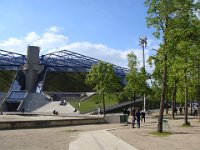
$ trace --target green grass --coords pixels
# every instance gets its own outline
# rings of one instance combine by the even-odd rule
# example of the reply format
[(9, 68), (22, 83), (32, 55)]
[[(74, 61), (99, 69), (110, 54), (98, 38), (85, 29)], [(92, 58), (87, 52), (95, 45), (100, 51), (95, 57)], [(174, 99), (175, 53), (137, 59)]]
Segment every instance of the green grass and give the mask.
[(0, 71), (0, 92), (7, 92), (9, 90), (10, 86), (11, 85), (13, 80), (16, 73), (16, 71)]
[(82, 72), (84, 73), (76, 72), (48, 72), (46, 76), (44, 87), (44, 91), (52, 92), (89, 92), (93, 91), (92, 88), (93, 87), (88, 86), (85, 82), (86, 74), (88, 73)]
[(189, 122), (182, 124), (181, 127), (191, 127), (191, 126), (190, 122)]
[(171, 132), (166, 131), (162, 132), (160, 132), (154, 131), (156, 132), (152, 132), (149, 134), (160, 137), (165, 137), (171, 135)]
[[(102, 101), (102, 95), (98, 94), (96, 94), (96, 95), (89, 98), (88, 100), (81, 102), (80, 107), (79, 109), (79, 101), (74, 101), (70, 102), (70, 104), (81, 112), (86, 112), (91, 110), (96, 109), (99, 107), (97, 106), (101, 106), (101, 108), (103, 108)], [(108, 106), (109, 106), (119, 103), (119, 98), (114, 94), (109, 94), (111, 95), (106, 95), (105, 98), (105, 105)]]

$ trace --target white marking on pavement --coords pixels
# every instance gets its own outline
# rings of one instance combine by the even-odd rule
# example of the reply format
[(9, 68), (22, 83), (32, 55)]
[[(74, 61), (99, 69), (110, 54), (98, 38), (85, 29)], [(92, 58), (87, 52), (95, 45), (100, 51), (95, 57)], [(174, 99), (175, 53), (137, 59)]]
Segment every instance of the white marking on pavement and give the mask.
[(109, 132), (105, 130), (97, 130), (99, 131), (95, 131), (83, 132), (79, 134), (77, 139), (69, 144), (69, 150), (124, 150), (137, 150), (136, 148), (129, 144), (125, 142), (119, 138)]

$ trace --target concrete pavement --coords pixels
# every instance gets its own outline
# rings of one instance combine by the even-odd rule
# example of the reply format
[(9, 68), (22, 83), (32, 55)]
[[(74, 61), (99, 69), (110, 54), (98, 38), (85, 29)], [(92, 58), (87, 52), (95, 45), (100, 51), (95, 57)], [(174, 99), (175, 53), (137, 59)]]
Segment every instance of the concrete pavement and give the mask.
[[(71, 150), (84, 149), (88, 150), (92, 149), (96, 150), (124, 149), (125, 146), (126, 149), (134, 150), (134, 147), (140, 150), (190, 150), (199, 150), (200, 146), (199, 137), (200, 139), (200, 123), (198, 117), (188, 116), (190, 122), (192, 126), (187, 128), (181, 126), (184, 122), (184, 116), (177, 115), (175, 120), (171, 119), (170, 120), (170, 116), (163, 117), (168, 120), (169, 125), (171, 134), (167, 136), (162, 137), (151, 134), (152, 132), (156, 131), (157, 125), (157, 117), (153, 116), (147, 116), (146, 123), (141, 123), (141, 128), (132, 128), (131, 124), (126, 125), (117, 123), (88, 125), (65, 126), (61, 127), (47, 128), (28, 129), (12, 130), (0, 130), (0, 149), (5, 150), (48, 150)], [(4, 120), (16, 119), (22, 120), (27, 119), (34, 119), (30, 116), (27, 116), (27, 118), (22, 116), (16, 116), (10, 115), (8, 119), (5, 115), (0, 116), (0, 122), (5, 116)], [(47, 116), (48, 120), (51, 117), (56, 118), (60, 116)], [(129, 119), (131, 122), (131, 116)], [(128, 148), (126, 147), (128, 142)], [(38, 119), (40, 118), (38, 115)]]
[(80, 133), (75, 141), (72, 141), (69, 145), (69, 150), (124, 150), (137, 150), (137, 149), (122, 140), (109, 132), (110, 131), (102, 130), (98, 130), (96, 131), (92, 131)]

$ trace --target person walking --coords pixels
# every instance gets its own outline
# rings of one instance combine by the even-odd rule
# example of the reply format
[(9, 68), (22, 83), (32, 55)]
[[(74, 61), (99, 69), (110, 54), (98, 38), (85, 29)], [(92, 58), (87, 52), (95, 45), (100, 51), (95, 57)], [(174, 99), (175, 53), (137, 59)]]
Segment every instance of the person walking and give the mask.
[(143, 110), (141, 113), (141, 123), (143, 120), (145, 124), (145, 112)]
[(133, 109), (132, 112), (132, 128), (135, 128), (134, 124), (135, 125), (136, 116), (135, 118), (135, 109)]
[(180, 114), (181, 116), (182, 114), (182, 107), (179, 108)]
[(140, 118), (141, 114), (139, 110), (137, 110), (136, 113), (137, 126), (139, 129), (140, 127)]
[(194, 116), (197, 117), (198, 113), (197, 108), (194, 108)]

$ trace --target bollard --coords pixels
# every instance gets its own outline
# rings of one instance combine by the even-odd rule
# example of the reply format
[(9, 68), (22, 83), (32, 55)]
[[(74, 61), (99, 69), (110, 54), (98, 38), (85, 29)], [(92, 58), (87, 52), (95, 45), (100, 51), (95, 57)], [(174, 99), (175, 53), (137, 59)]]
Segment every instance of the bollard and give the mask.
[(164, 118), (163, 123), (163, 131), (170, 131), (170, 126), (167, 119), (166, 121)]

